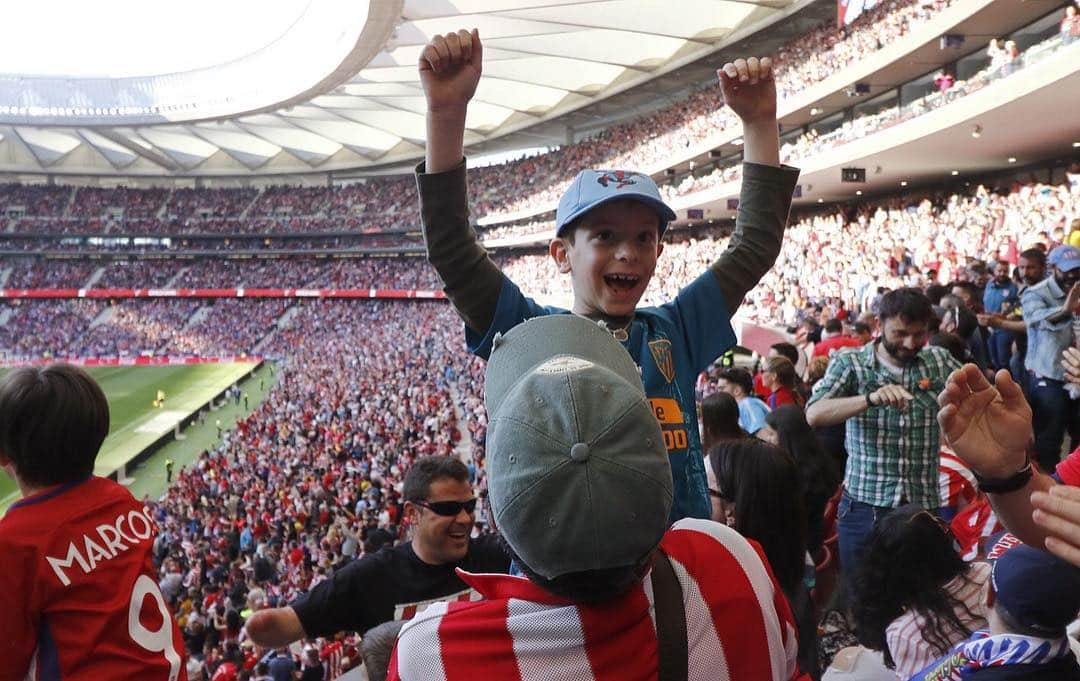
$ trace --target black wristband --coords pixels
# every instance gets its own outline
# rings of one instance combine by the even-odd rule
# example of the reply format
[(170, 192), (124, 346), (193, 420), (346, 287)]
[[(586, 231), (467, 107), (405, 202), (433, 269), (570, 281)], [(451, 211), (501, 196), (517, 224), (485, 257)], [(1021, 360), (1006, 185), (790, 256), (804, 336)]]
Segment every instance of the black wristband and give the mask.
[(984, 478), (973, 471), (974, 476), (980, 491), (987, 493), (1002, 494), (1016, 491), (1025, 487), (1033, 476), (1034, 472), (1030, 457), (1023, 468), (1008, 478)]
[(871, 397), (872, 393), (869, 393), (865, 395), (866, 403), (868, 408), (873, 408), (877, 406), (872, 402)]

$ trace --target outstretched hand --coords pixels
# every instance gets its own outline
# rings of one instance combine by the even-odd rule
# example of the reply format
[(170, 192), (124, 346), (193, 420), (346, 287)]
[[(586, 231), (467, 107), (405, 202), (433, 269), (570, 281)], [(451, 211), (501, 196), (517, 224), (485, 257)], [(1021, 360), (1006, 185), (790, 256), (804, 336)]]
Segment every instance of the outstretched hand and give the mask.
[(1006, 369), (999, 371), (995, 377), (996, 387), (989, 382), (976, 365), (968, 364), (950, 374), (938, 401), (941, 408), (937, 416), (942, 431), (952, 449), (978, 474), (987, 478), (1007, 478), (1021, 469), (1026, 459), (1026, 449), (1032, 438), (1032, 410), (1025, 400), (1019, 385), (1014, 382)]
[(1035, 509), (1033, 516), (1034, 521), (1046, 530), (1048, 536), (1045, 545), (1049, 551), (1080, 568), (1080, 488), (1063, 485), (1056, 485), (1047, 492), (1035, 492), (1030, 499)]
[(434, 36), (422, 51), (418, 64), (419, 75), (427, 100), (429, 113), (444, 110), (463, 110), (475, 92), (482, 72), (483, 49), (477, 28), (470, 31), (462, 29), (457, 32)]
[(761, 58), (751, 57), (726, 63), (717, 72), (721, 91), (724, 101), (739, 117), (745, 125), (759, 122), (776, 121), (777, 97), (772, 62), (769, 57)]

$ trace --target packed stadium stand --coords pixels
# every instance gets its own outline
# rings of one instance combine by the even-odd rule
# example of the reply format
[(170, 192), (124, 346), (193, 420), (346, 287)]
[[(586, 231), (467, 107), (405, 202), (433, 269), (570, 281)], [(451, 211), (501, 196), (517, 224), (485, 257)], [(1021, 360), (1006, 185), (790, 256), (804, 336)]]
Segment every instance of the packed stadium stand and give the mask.
[[(742, 123), (717, 95), (715, 70), (735, 56), (769, 53), (775, 60), (781, 162), (802, 169), (778, 259), (738, 308), (739, 366), (757, 366), (777, 340), (796, 344), (800, 412), (830, 361), (814, 362), (814, 346), (836, 335), (857, 336), (857, 321), (873, 329), (884, 293), (909, 287), (930, 293), (944, 333), (958, 338), (960, 356), (988, 374), (1011, 366), (990, 350), (1010, 309), (991, 307), (996, 264), (1006, 263), (1005, 279), (1025, 287), (1022, 259), (1080, 243), (1080, 24), (1074, 2), (996, 0), (887, 0), (839, 3), (823, 0), (732, 3), (695, 0), (674, 11), (646, 1), (614, 0), (630, 18), (605, 24), (557, 3), (461, 3), (406, 0), (392, 17), (372, 2), (367, 26), (382, 26), (377, 43), (339, 58), (344, 79), (314, 82), (267, 102), (237, 85), (233, 111), (216, 110), (228, 98), (196, 97), (189, 118), (172, 117), (165, 102), (100, 107), (57, 103), (38, 112), (0, 105), (0, 358), (4, 367), (57, 361), (118, 363), (252, 356), (275, 367), (266, 395), (204, 451), (194, 451), (159, 494), (145, 500), (159, 528), (152, 556), (160, 587), (184, 636), (187, 679), (270, 679), (260, 666), (283, 655), (306, 680), (375, 673), (362, 664), (363, 630), (312, 638), (292, 648), (256, 645), (243, 626), (257, 611), (285, 606), (386, 543), (407, 542), (402, 481), (417, 457), (461, 457), (479, 496), (486, 495), (484, 362), (467, 352), (462, 324), (426, 257), (414, 165), (423, 160), (423, 97), (415, 76), (418, 52), (431, 37), (475, 20), (491, 40), (477, 104), (466, 131), (469, 221), (501, 271), (538, 302), (571, 306), (571, 278), (555, 269), (549, 252), (558, 201), (582, 168), (629, 168), (651, 175), (675, 213), (643, 305), (669, 302), (732, 246), (744, 164)], [(936, 623), (917, 655), (892, 639), (856, 631), (871, 618), (837, 573), (837, 484), (831, 484), (818, 551), (807, 552), (818, 653), (810, 678), (916, 678), (898, 671), (940, 657), (987, 622)], [(988, 536), (1004, 528), (963, 460), (941, 463), (942, 509), (948, 511), (963, 579), (988, 579), (976, 565), (988, 555)], [(830, 662), (842, 648), (885, 676), (830, 676)], [(724, 392), (734, 380), (720, 364), (698, 377), (698, 398)], [(815, 427), (827, 456), (848, 457), (834, 431)], [(563, 42), (612, 41), (590, 50), (547, 40), (551, 24), (570, 32)], [(939, 583), (925, 599), (960, 593)], [(42, 97), (63, 95), (41, 77)], [(478, 509), (475, 533), (491, 531)], [(927, 613), (914, 604), (892, 614)]]

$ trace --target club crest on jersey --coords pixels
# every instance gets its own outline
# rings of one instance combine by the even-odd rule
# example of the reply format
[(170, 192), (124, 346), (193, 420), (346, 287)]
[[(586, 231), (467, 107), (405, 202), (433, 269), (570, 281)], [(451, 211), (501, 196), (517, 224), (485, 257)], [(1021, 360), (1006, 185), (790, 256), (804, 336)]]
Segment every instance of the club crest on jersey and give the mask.
[(667, 339), (661, 339), (650, 341), (648, 345), (656, 365), (669, 384), (672, 382), (675, 376), (675, 370), (671, 342)]
[(620, 189), (627, 186), (636, 184), (635, 174), (620, 170), (615, 171), (607, 171), (597, 177), (597, 182), (606, 188), (613, 183), (615, 189)]

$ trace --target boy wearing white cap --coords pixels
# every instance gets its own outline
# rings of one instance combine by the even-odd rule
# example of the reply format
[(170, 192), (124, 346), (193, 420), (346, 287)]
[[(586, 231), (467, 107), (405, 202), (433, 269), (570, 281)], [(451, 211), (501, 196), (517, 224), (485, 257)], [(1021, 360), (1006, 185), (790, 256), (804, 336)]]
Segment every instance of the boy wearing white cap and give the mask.
[(737, 341), (729, 321), (745, 295), (771, 267), (778, 255), (798, 170), (780, 167), (775, 88), (770, 59), (752, 59), (726, 64), (719, 74), (723, 99), (743, 121), (744, 159), (742, 193), (732, 246), (704, 273), (668, 303), (658, 307), (636, 308), (655, 270), (665, 228), (676, 216), (648, 175), (622, 170), (582, 170), (558, 203), (555, 233), (548, 249), (560, 273), (571, 275), (575, 303), (570, 311), (540, 305), (523, 295), (485, 254), (468, 222), (463, 141), (467, 106), (480, 80), (483, 51), (477, 31), (463, 31), (435, 37), (423, 51), (418, 65), (428, 104), (426, 161), (417, 170), (427, 256), (440, 275), (444, 288), (466, 325), (466, 339), (471, 351), (486, 359), (495, 336), (532, 317), (570, 312), (602, 323), (633, 358), (667, 446), (675, 489), (671, 519), (711, 516), (696, 418), (694, 384), (699, 373)]
[(798, 670), (796, 630), (786, 598), (769, 571), (760, 547), (723, 525), (708, 520), (682, 519), (667, 529), (674, 488), (661, 428), (643, 391), (635, 364), (608, 332), (584, 319), (566, 314), (534, 318), (495, 338), (485, 377), (485, 402), (490, 418), (487, 451), (491, 519), (525, 576), (457, 573), (484, 597), (481, 601), (434, 604), (403, 627), (386, 677), (391, 681), (475, 679), (551, 679), (649, 681), (680, 678), (689, 681), (808, 681)]

